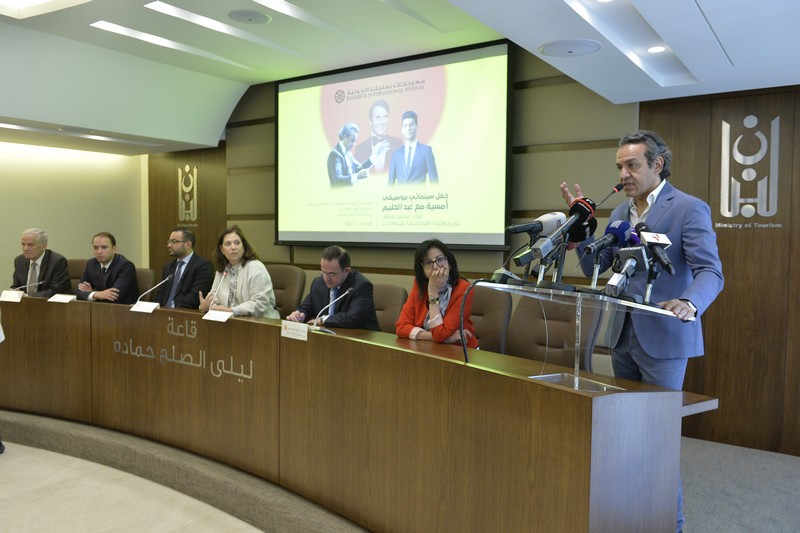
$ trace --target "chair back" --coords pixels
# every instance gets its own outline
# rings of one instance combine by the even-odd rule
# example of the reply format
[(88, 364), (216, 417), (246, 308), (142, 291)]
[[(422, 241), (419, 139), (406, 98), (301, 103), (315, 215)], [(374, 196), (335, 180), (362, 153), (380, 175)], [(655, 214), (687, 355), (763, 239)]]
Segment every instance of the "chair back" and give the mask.
[(475, 286), (472, 290), (473, 295), (472, 299), (471, 318), (473, 323), (475, 334), (478, 339), (480, 349), (501, 353), (505, 353), (506, 347), (506, 334), (511, 314), (512, 301), (509, 293), (491, 289), (487, 287)]
[[(506, 342), (506, 353), (572, 368), (574, 368), (576, 327), (576, 306), (569, 304), (542, 300), (532, 297), (521, 297), (512, 315), (509, 325)], [(592, 369), (592, 355), (599, 330), (602, 313), (600, 308), (584, 305), (581, 311), (580, 368), (587, 371)]]
[(68, 271), (72, 287), (73, 292), (77, 291), (77, 286), (84, 271), (87, 260), (85, 259), (67, 259), (68, 267)]
[(395, 325), (408, 296), (407, 290), (399, 286), (388, 284), (373, 284), (373, 297), (376, 310), (377, 316), (381, 331), (396, 334)]
[[(155, 285), (156, 273), (153, 269), (142, 267), (136, 267), (136, 276), (139, 294), (142, 294), (153, 287)], [(152, 301), (156, 291), (154, 291), (141, 298), (142, 301)]]
[(276, 301), (275, 307), (279, 313), (281, 318), (284, 318), (298, 307), (302, 300), (306, 282), (306, 274), (304, 270), (294, 265), (281, 264), (267, 265), (267, 267), (272, 283)]

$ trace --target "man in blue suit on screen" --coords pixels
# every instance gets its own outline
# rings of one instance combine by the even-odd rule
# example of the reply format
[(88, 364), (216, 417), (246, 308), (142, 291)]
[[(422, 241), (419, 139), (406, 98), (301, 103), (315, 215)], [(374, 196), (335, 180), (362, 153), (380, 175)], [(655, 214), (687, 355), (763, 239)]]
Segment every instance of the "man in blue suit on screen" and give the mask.
[(404, 142), (404, 146), (396, 150), (392, 155), (390, 165), (388, 181), (389, 185), (400, 184), (425, 184), (428, 179), (432, 183), (438, 183), (438, 175), (432, 148), (417, 141), (417, 132), (418, 118), (416, 112), (408, 110), (401, 117), (402, 122), (401, 131)]
[[(703, 333), (700, 318), (723, 288), (723, 274), (708, 204), (675, 188), (667, 180), (670, 174), (672, 153), (661, 137), (653, 131), (640, 130), (622, 137), (615, 161), (628, 199), (612, 211), (609, 222), (622, 220), (634, 227), (646, 222), (647, 231), (666, 235), (673, 244), (665, 251), (675, 273), (661, 272), (653, 284), (651, 301), (674, 314), (674, 318), (642, 312), (617, 311), (608, 334), (609, 345), (612, 349), (612, 362), (615, 376), (678, 390), (682, 389), (688, 358), (704, 355)], [(631, 276), (627, 292), (644, 296), (648, 275), (647, 271), (637, 271)], [(592, 276), (594, 256), (590, 253), (584, 254), (585, 247), (595, 239), (590, 238), (576, 247), (585, 276)], [(619, 247), (615, 246), (600, 251), (600, 271), (608, 270)], [(574, 197), (565, 183), (561, 183), (563, 198), (571, 204), (575, 196), (582, 196), (580, 186), (576, 184)], [(676, 531), (682, 530), (681, 496), (679, 492)]]

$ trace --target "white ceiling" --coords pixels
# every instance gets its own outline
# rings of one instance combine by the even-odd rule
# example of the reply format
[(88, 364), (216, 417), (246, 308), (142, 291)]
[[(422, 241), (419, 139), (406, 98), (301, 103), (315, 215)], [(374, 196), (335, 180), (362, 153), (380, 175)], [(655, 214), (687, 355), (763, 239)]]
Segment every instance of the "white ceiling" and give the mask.
[[(170, 0), (166, 3), (228, 26), (235, 35), (219, 33), (178, 18), (171, 17), (145, 6), (149, 0), (96, 0), (56, 12), (18, 20), (0, 15), (0, 123), (24, 126), (23, 130), (0, 129), (0, 141), (23, 142), (127, 154), (164, 152), (216, 145), (233, 108), (249, 85), (430, 52), (506, 37), (615, 104), (777, 86), (800, 84), (800, 3), (796, 0), (618, 0), (608, 3), (584, 0), (292, 0), (287, 9), (302, 9), (293, 17), (251, 0)], [(538, 52), (543, 43), (583, 38), (601, 43), (599, 52), (584, 56), (550, 57)], [(164, 48), (91, 27), (96, 21), (105, 21), (180, 43), (185, 51)], [(669, 52), (653, 57), (638, 48), (662, 39)], [(268, 24), (251, 24), (245, 20), (261, 15), (271, 17)], [(254, 12), (238, 23), (229, 14), (241, 10)], [(86, 135), (108, 136), (115, 140), (86, 139)], [(631, 59), (630, 52), (639, 53), (640, 67)]]

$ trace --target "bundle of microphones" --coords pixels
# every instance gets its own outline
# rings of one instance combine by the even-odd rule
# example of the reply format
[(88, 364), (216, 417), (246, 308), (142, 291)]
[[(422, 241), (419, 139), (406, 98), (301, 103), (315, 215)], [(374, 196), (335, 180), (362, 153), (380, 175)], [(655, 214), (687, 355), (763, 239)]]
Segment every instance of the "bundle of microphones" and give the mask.
[[(613, 274), (604, 290), (606, 294), (616, 297), (623, 295), (634, 272), (647, 271), (654, 280), (654, 264), (658, 264), (670, 274), (674, 274), (674, 268), (665, 251), (671, 243), (666, 235), (651, 232), (644, 222), (637, 224), (634, 230), (627, 221), (617, 220), (608, 225), (602, 237), (584, 247), (584, 255), (593, 254), (597, 260), (601, 251), (612, 246), (619, 247), (612, 266)], [(512, 234), (529, 233), (531, 243), (525, 251), (513, 257), (516, 266), (526, 266), (535, 259), (539, 259), (538, 269), (548, 266), (559, 252), (569, 243), (580, 243), (594, 235), (598, 221), (594, 218), (595, 210), (611, 196), (623, 189), (623, 184), (619, 182), (599, 204), (585, 197), (575, 199), (570, 206), (568, 219), (564, 213), (554, 212), (543, 215), (532, 222), (507, 226), (506, 231)], [(524, 282), (521, 278), (504, 267), (496, 270), (491, 280), (500, 283)]]

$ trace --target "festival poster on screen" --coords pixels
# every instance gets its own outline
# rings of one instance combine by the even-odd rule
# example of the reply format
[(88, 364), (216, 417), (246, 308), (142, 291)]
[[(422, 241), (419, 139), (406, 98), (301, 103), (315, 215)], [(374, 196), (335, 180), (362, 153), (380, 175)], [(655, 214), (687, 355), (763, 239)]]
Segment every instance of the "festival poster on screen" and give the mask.
[[(507, 87), (506, 83), (507, 61), (505, 54), (354, 79), (335, 80), (314, 86), (279, 92), (279, 231), (283, 238), (327, 240), (332, 233), (342, 242), (415, 242), (434, 234), (452, 243), (502, 245), (505, 217)], [(333, 184), (332, 173), (350, 174), (369, 160), (371, 164), (354, 183)], [(346, 124), (356, 124), (359, 133), (350, 147), (340, 145), (339, 133)]]

